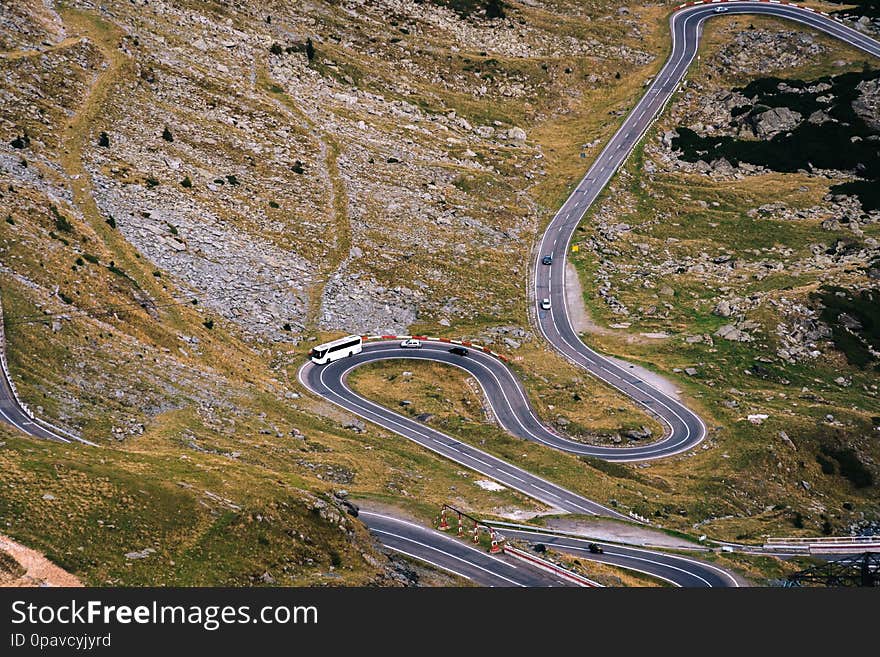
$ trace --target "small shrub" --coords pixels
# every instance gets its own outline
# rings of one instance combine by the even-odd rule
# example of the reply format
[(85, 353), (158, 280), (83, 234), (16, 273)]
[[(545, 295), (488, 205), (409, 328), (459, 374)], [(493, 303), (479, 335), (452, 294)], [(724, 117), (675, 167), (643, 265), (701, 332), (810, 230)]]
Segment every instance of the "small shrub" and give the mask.
[(83, 253), (82, 255), (85, 260), (93, 264), (99, 264), (99, 258), (93, 255), (87, 253)]
[(302, 174), (304, 173), (304, 169), (303, 165), (301, 161), (297, 160), (293, 165), (292, 168), (293, 172), (301, 175)]
[(803, 516), (800, 512), (796, 512), (792, 519), (792, 523), (795, 528), (800, 529), (804, 528), (804, 521)]
[(161, 276), (161, 272), (158, 270), (156, 270), (152, 272), (152, 275), (157, 278), (160, 278)]
[(158, 179), (151, 175), (145, 181), (147, 188), (151, 189), (159, 185), (160, 183)]
[(827, 458), (821, 454), (817, 454), (816, 459), (819, 464), (821, 468), (822, 473), (826, 475), (831, 475), (835, 474), (836, 470), (835, 464), (832, 460)]
[(80, 267), (84, 266), (85, 264), (85, 262), (82, 257), (77, 257), (76, 261), (75, 259), (75, 264)]
[(50, 210), (55, 218), (55, 226), (57, 230), (69, 233), (73, 232), (73, 227), (69, 220), (64, 215), (60, 213), (56, 206), (54, 204), (50, 206)]
[(270, 208), (274, 209), (278, 209), (280, 207), (278, 203), (273, 200), (270, 200), (268, 204)]
[(6, 218), (6, 223), (10, 224), (11, 225), (15, 225), (15, 222), (11, 215), (8, 215)]
[(486, 18), (490, 19), (501, 18), (505, 18), (505, 12), (502, 0), (488, 0), (486, 4), (485, 11)]
[(15, 137), (10, 143), (11, 146), (16, 149), (23, 149), (29, 147), (30, 143), (30, 139), (26, 132), (24, 132), (23, 135)]
[(234, 186), (240, 184), (237, 178), (234, 174), (230, 174), (226, 176), (226, 180), (227, 180), (229, 184)]
[(834, 448), (826, 445), (822, 445), (821, 450), (822, 454), (837, 462), (841, 476), (845, 477), (855, 488), (865, 488), (873, 485), (874, 481), (873, 474), (859, 458), (857, 453), (851, 448)]
[(116, 229), (116, 223), (115, 218), (111, 215), (109, 215), (107, 221), (106, 219), (106, 223), (112, 228), (110, 229)]
[(308, 38), (306, 43), (305, 50), (308, 62), (312, 62), (315, 56), (315, 50), (314, 45), (311, 38)]
[(184, 177), (184, 178), (180, 183), (182, 187), (187, 188), (191, 188), (192, 186), (192, 182), (188, 175)]
[(166, 224), (168, 227), (171, 234), (176, 236), (179, 235), (179, 231), (178, 231), (177, 227), (171, 224)]
[(207, 329), (209, 330), (213, 329), (214, 325), (214, 323), (213, 319), (208, 319), (203, 322), (203, 326)]
[(71, 304), (73, 303), (73, 299), (64, 293), (59, 291), (58, 296), (61, 300), (67, 304)]
[(110, 146), (110, 142), (109, 137), (106, 132), (102, 131), (100, 134), (98, 141), (98, 146), (106, 148)]
[(281, 55), (284, 51), (281, 45), (276, 42), (273, 42), (270, 48), (270, 53), (274, 55)]
[(174, 140), (173, 134), (167, 126), (165, 126), (162, 134), (162, 138), (166, 141), (169, 142), (173, 142)]

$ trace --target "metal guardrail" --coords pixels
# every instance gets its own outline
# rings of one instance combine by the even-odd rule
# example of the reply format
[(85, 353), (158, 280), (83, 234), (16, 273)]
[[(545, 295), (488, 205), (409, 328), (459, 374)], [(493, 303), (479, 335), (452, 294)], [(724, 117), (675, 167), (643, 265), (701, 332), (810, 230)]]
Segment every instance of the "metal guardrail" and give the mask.
[(55, 434), (55, 437), (63, 442), (75, 441), (92, 446), (98, 445), (36, 416), (27, 404), (20, 397), (8, 366), (6, 351), (5, 328), (3, 317), (2, 297), (0, 299), (0, 369), (12, 393), (15, 402), (31, 421), (41, 426), (46, 430)]
[(848, 537), (795, 537), (785, 538), (767, 537), (763, 547), (763, 551), (779, 551), (808, 554), (820, 554), (847, 553), (880, 551), (880, 536), (852, 536)]
[(540, 558), (522, 550), (505, 544), (502, 549), (504, 553), (521, 560), (535, 567), (552, 573), (560, 577), (576, 584), (582, 587), (603, 587), (603, 585), (580, 574), (565, 568), (547, 560)]
[(844, 543), (847, 544), (872, 544), (880, 545), (880, 536), (849, 536), (841, 537), (837, 536), (827, 537), (802, 537), (780, 538), (767, 536), (765, 539), (765, 545), (802, 545), (825, 544), (831, 545)]

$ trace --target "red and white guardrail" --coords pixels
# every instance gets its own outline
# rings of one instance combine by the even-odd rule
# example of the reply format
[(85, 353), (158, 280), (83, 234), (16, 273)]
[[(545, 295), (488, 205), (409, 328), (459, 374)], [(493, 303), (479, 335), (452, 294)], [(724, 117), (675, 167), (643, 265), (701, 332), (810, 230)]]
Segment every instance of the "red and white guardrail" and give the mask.
[(361, 335), (363, 341), (379, 341), (402, 340), (412, 339), (416, 340), (445, 343), (463, 346), (475, 349), (491, 355), (504, 362), (510, 362), (507, 357), (494, 351), (487, 347), (469, 341), (438, 337), (431, 337), (419, 335)]
[(502, 549), (504, 553), (538, 568), (554, 574), (581, 587), (603, 587), (603, 585), (580, 574), (560, 566), (547, 560), (537, 557), (527, 552), (505, 544)]
[(802, 5), (798, 3), (785, 0), (695, 0), (684, 3), (677, 6), (676, 11), (690, 7), (705, 5), (732, 4), (754, 2), (791, 6), (796, 7), (811, 12), (836, 19), (826, 12)]

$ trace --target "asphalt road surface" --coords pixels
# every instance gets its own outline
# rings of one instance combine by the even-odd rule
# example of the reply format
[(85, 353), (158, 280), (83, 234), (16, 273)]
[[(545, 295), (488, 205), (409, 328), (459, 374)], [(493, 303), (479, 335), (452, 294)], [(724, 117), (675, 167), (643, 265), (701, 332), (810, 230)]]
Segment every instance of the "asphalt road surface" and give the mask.
[[(566, 260), (573, 234), (584, 215), (672, 96), (697, 53), (703, 23), (721, 7), (728, 9), (725, 15), (756, 13), (789, 19), (830, 34), (876, 57), (880, 57), (880, 43), (826, 16), (797, 7), (763, 2), (728, 2), (694, 6), (677, 11), (670, 19), (673, 42), (672, 51), (665, 65), (586, 174), (549, 224), (537, 250), (534, 271), (534, 296), (538, 327), (549, 343), (570, 361), (628, 396), (661, 421), (667, 428), (665, 439), (647, 448), (622, 448), (606, 459), (620, 461), (654, 459), (685, 451), (697, 445), (706, 436), (706, 426), (696, 414), (674, 398), (658, 390), (632, 373), (630, 369), (602, 356), (583, 343), (571, 324), (564, 287)], [(550, 299), (551, 309), (543, 310), (540, 306), (541, 299)], [(552, 265), (543, 265), (542, 260), (545, 255), (552, 255)]]
[[(541, 543), (556, 550), (574, 555), (580, 559), (600, 562), (653, 576), (678, 587), (737, 587), (738, 583), (734, 577), (722, 569), (694, 558), (645, 549), (606, 543), (585, 538), (578, 538), (562, 536), (556, 534), (509, 529), (505, 527), (499, 531), (507, 538), (527, 541), (533, 544)], [(591, 553), (589, 549), (590, 543), (599, 544), (603, 550), (602, 554)]]
[(367, 363), (396, 358), (405, 358), (447, 363), (464, 369), (474, 376), (482, 385), (495, 412), (504, 427), (516, 435), (533, 440), (564, 440), (545, 429), (533, 414), (518, 381), (498, 359), (473, 349), (464, 357), (449, 353), (450, 344), (426, 342), (421, 349), (404, 349), (394, 342), (365, 343), (361, 353), (320, 366), (307, 362), (299, 371), (300, 382), (314, 393), (377, 425), (407, 438), (432, 451), (554, 508), (573, 513), (627, 518), (623, 514), (585, 498), (426, 425), (364, 398), (349, 387), (346, 378), (350, 371)]
[(45, 422), (33, 419), (20, 405), (13, 392), (11, 384), (5, 375), (5, 370), (0, 377), (0, 420), (18, 429), (28, 435), (42, 439), (52, 440), (69, 443), (75, 440), (88, 443)]
[(24, 433), (35, 437), (52, 440), (59, 440), (59, 438), (33, 421), (20, 407), (15, 400), (9, 387), (8, 382), (5, 377), (0, 377), (0, 419), (18, 429)]
[(382, 514), (361, 510), (359, 516), (377, 538), (388, 548), (396, 552), (424, 561), (444, 570), (485, 586), (523, 587), (572, 586), (570, 582), (548, 572), (529, 567), (506, 556), (489, 554), (483, 549), (474, 547), (466, 541), (420, 525)]

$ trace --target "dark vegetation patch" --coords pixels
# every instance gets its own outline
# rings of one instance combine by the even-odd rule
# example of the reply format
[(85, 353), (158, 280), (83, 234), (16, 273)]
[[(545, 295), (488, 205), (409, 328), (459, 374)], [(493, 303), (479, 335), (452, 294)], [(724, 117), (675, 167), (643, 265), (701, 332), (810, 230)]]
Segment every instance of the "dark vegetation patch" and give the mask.
[(828, 0), (834, 4), (841, 4), (854, 7), (831, 12), (833, 15), (848, 16), (866, 16), (874, 18), (880, 18), (880, 0), (847, 0), (843, 1), (837, 0)]
[(502, 0), (430, 0), (434, 4), (448, 8), (454, 11), (464, 18), (469, 17), (473, 15), (484, 14), (486, 18), (504, 18), (506, 6)]
[(880, 291), (869, 289), (854, 292), (838, 287), (828, 286), (813, 294), (812, 299), (821, 303), (820, 319), (831, 327), (834, 346), (843, 353), (850, 364), (863, 368), (873, 365), (877, 368), (876, 358), (872, 352), (880, 351)]
[(664, 480), (658, 477), (649, 476), (639, 472), (630, 466), (621, 463), (617, 463), (608, 461), (594, 457), (581, 455), (578, 459), (591, 467), (615, 478), (632, 480), (661, 490), (668, 491), (670, 490), (668, 483)]
[(824, 474), (829, 475), (838, 474), (846, 479), (856, 488), (864, 488), (872, 486), (874, 482), (873, 474), (861, 460), (855, 450), (849, 447), (835, 447), (825, 444), (820, 447), (820, 452), (815, 456)]
[(50, 209), (55, 221), (55, 227), (57, 230), (69, 233), (73, 232), (73, 227), (67, 217), (60, 212), (55, 205), (50, 205)]
[(27, 572), (15, 558), (7, 552), (0, 550), (0, 574), (6, 575), (7, 577), (18, 578), (22, 576)]
[[(790, 132), (782, 132), (767, 140), (747, 140), (726, 136), (701, 136), (686, 127), (676, 128), (679, 136), (673, 140), (673, 147), (682, 150), (682, 160), (692, 162), (702, 160), (708, 162), (724, 158), (735, 166), (743, 162), (766, 167), (778, 172), (793, 172), (818, 168), (851, 172), (864, 180), (831, 186), (832, 193), (857, 195), (866, 211), (880, 209), (880, 133), (873, 129), (853, 110), (852, 102), (861, 95), (857, 87), (863, 81), (880, 78), (879, 71), (863, 71), (823, 77), (813, 81), (787, 80), (773, 77), (758, 79), (736, 90), (752, 100), (752, 106), (739, 108), (735, 113), (738, 121), (746, 121), (772, 108), (784, 107), (801, 114), (804, 120)], [(824, 111), (832, 120), (818, 125), (805, 119), (816, 111)], [(830, 89), (810, 89), (822, 83), (830, 85)], [(833, 96), (831, 103), (823, 103), (819, 98)]]

